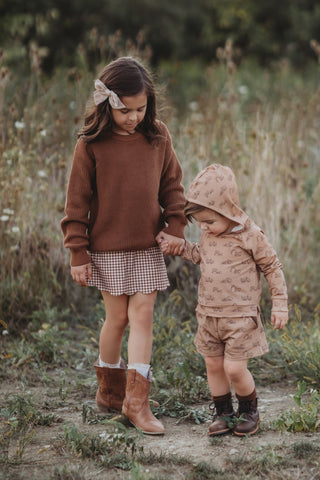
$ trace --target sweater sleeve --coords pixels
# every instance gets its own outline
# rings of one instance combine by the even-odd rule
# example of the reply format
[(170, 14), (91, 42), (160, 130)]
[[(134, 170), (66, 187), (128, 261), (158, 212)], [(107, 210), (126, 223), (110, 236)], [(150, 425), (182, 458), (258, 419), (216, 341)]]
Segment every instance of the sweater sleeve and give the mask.
[(256, 234), (252, 243), (252, 254), (255, 261), (264, 275), (269, 287), (272, 303), (272, 312), (288, 312), (288, 301), (287, 288), (282, 266), (273, 247), (269, 242), (263, 231), (259, 229)]
[(184, 188), (181, 183), (182, 179), (182, 170), (173, 148), (171, 138), (167, 128), (163, 125), (166, 141), (164, 165), (161, 178), (159, 192), (159, 202), (163, 210), (164, 221), (168, 224), (163, 230), (168, 234), (182, 238), (184, 238), (184, 229), (187, 222), (183, 212), (185, 204)]
[(185, 241), (185, 245), (184, 250), (182, 254), (182, 258), (189, 261), (193, 262), (195, 264), (200, 264), (201, 258), (199, 248), (199, 244), (197, 243), (192, 243), (188, 241)]
[(64, 246), (70, 249), (71, 255), (71, 266), (78, 266), (90, 263), (90, 258), (87, 252), (89, 245), (89, 239), (88, 232), (90, 208), (90, 204), (92, 196), (93, 183), (95, 178), (95, 171), (94, 160), (89, 156), (87, 145), (82, 139), (79, 139), (75, 148), (73, 162), (68, 184), (65, 208), (65, 216), (61, 222), (61, 226), (64, 237)]

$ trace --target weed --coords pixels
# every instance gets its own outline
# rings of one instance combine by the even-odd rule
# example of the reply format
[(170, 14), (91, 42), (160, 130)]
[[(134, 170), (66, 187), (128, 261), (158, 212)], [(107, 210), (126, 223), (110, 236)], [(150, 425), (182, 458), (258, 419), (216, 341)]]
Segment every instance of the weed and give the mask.
[(68, 468), (65, 464), (62, 468), (56, 467), (55, 468), (50, 480), (86, 480), (87, 477), (80, 471), (80, 468)]
[(320, 446), (319, 444), (315, 444), (309, 441), (302, 440), (302, 441), (295, 442), (293, 445), (291, 445), (290, 449), (294, 458), (304, 459), (305, 458), (307, 459), (311, 457), (319, 457), (320, 450)]
[(203, 462), (196, 464), (193, 468), (191, 473), (185, 478), (188, 480), (220, 480), (220, 478), (225, 478), (222, 472), (218, 470), (214, 467), (204, 462)]
[(114, 461), (118, 464), (120, 457), (121, 459), (122, 468), (127, 469), (129, 464), (131, 465), (130, 455), (134, 455), (137, 447), (138, 431), (130, 431), (120, 423), (108, 421), (108, 427), (104, 433), (97, 435), (81, 433), (75, 426), (66, 426), (64, 433), (64, 437), (66, 445), (71, 451), (83, 458), (98, 458), (102, 465), (112, 466)]
[(307, 402), (302, 401), (303, 394), (306, 394), (306, 382), (298, 382), (298, 390), (297, 394), (292, 396), (293, 399), (298, 407), (298, 410), (294, 408), (281, 414), (280, 418), (275, 423), (276, 426), (282, 430), (286, 430), (292, 432), (312, 432), (320, 430), (320, 395), (318, 391), (314, 390), (310, 390)]
[[(38, 425), (45, 426), (49, 426), (56, 420), (56, 416), (52, 414), (47, 414), (43, 415), (35, 406), (32, 402), (31, 398), (18, 395), (14, 395), (9, 400), (8, 406), (1, 409), (1, 416), (3, 419), (4, 427), (1, 432), (0, 441), (0, 445), (1, 449), (0, 456), (4, 463), (15, 463), (21, 461), (26, 448), (33, 438), (35, 431), (34, 427)], [(10, 455), (10, 448), (14, 448), (14, 453)]]

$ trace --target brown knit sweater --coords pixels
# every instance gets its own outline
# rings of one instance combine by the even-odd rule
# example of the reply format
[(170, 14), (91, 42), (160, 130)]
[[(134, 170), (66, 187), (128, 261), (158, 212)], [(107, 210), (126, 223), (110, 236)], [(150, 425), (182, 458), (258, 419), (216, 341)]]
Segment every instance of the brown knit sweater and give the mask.
[(68, 186), (65, 210), (65, 216), (61, 222), (65, 247), (70, 248), (72, 266), (84, 265), (91, 261), (87, 251), (124, 251), (145, 249), (157, 245), (155, 237), (161, 230), (183, 239), (186, 221), (183, 212), (185, 200), (183, 188), (181, 184), (182, 171), (174, 151), (169, 133), (165, 125), (161, 123), (161, 137), (159, 142), (151, 145), (140, 132), (129, 135), (122, 135), (111, 133), (96, 141), (89, 143), (80, 138), (77, 142)]

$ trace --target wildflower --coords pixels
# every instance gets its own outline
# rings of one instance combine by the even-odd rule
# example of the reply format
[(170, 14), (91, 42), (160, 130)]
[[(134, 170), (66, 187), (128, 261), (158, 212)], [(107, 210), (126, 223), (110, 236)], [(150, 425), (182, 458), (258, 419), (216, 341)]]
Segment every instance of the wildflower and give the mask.
[(14, 210), (8, 208), (4, 208), (6, 209), (3, 209), (3, 213), (7, 215), (12, 215), (14, 214)]
[(238, 92), (242, 95), (247, 95), (249, 92), (249, 90), (247, 86), (245, 85), (240, 85), (238, 89)]
[(197, 111), (198, 109), (198, 103), (199, 102), (193, 101), (189, 103), (189, 109), (192, 111)]
[(11, 232), (14, 233), (20, 233), (20, 228), (18, 226), (14, 226), (11, 228)]
[(25, 125), (26, 124), (22, 121), (16, 121), (15, 124), (16, 130), (17, 128), (19, 130), (24, 129)]
[(47, 178), (48, 175), (47, 174), (44, 170), (39, 170), (38, 173), (37, 173), (40, 178)]
[(9, 216), (7, 215), (3, 215), (0, 217), (0, 221), (5, 222), (9, 220)]
[(44, 137), (47, 135), (47, 131), (44, 129), (40, 131), (40, 135)]

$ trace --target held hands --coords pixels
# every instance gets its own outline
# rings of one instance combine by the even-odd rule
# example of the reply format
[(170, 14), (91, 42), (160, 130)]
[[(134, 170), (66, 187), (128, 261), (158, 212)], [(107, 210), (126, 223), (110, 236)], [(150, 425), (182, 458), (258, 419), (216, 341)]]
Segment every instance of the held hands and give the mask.
[(288, 320), (288, 312), (275, 312), (271, 314), (271, 323), (274, 327), (274, 329), (281, 329), (287, 324)]
[(181, 255), (183, 252), (185, 243), (184, 239), (168, 234), (162, 231), (157, 235), (156, 239), (162, 252), (166, 255)]
[(91, 278), (92, 274), (92, 268), (90, 262), (89, 264), (78, 266), (71, 266), (71, 275), (74, 281), (78, 283), (81, 286), (87, 286), (87, 280)]

